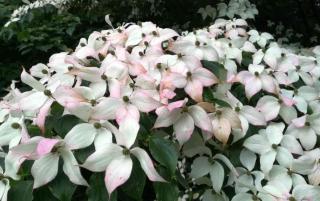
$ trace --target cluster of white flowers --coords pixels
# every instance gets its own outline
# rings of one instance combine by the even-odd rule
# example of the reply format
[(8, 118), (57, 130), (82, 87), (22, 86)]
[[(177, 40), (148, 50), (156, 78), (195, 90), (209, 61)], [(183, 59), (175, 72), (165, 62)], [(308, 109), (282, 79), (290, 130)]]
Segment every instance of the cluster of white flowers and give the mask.
[(6, 27), (10, 25), (12, 23), (20, 20), (22, 16), (23, 16), (33, 9), (38, 8), (44, 7), (46, 5), (50, 4), (57, 7), (58, 8), (63, 8), (63, 6), (69, 1), (67, 0), (36, 0), (35, 2), (29, 3), (31, 2), (26, 2), (27, 4), (20, 7), (14, 10), (9, 20), (5, 23), (4, 27)]
[(220, 17), (225, 17), (229, 19), (232, 19), (239, 16), (243, 19), (254, 19), (258, 12), (257, 8), (256, 8), (255, 4), (251, 4), (249, 0), (230, 0), (228, 4), (224, 3), (219, 3), (216, 8), (215, 8), (208, 4), (205, 8), (201, 8), (197, 11), (202, 15), (202, 19), (204, 20), (208, 18), (212, 20), (213, 20), (217, 17), (222, 18)]
[(250, 1), (248, 0), (230, 0), (228, 4), (224, 3), (219, 3), (217, 7), (218, 11), (218, 17), (229, 17), (227, 18), (232, 19), (235, 17), (239, 17), (239, 16), (243, 19), (254, 19), (255, 17), (258, 13), (258, 11), (255, 4), (250, 3)]
[[(320, 201), (320, 153), (318, 137), (320, 129), (320, 46), (306, 50), (301, 55), (279, 45), (270, 34), (248, 29), (247, 22), (242, 19), (227, 20), (219, 19), (209, 27), (180, 35), (173, 30), (159, 27), (149, 22), (138, 24), (125, 24), (117, 28), (92, 33), (88, 39), (82, 39), (74, 52), (64, 52), (52, 55), (48, 64), (39, 64), (32, 67), (29, 74), (25, 69), (21, 75), (21, 81), (33, 89), (22, 92), (12, 84), (10, 92), (0, 103), (0, 146), (9, 146), (9, 151), (5, 157), (5, 171), (0, 178), (4, 181), (0, 192), (6, 193), (9, 187), (9, 178), (19, 180), (18, 168), (26, 160), (35, 160), (30, 173), (34, 176), (34, 189), (42, 186), (54, 179), (58, 171), (58, 161), (61, 156), (64, 162), (63, 170), (72, 182), (79, 185), (88, 185), (80, 172), (80, 167), (94, 172), (106, 172), (105, 180), (107, 191), (111, 193), (128, 179), (131, 173), (133, 163), (131, 157), (136, 157), (150, 181), (164, 181), (168, 179), (158, 174), (148, 153), (136, 143), (140, 124), (140, 113), (147, 113), (155, 117), (152, 127), (165, 133), (179, 146), (183, 166), (187, 166), (187, 159), (191, 165), (182, 172), (190, 179), (190, 186), (202, 187), (202, 194), (192, 193), (203, 200), (262, 201)], [(64, 107), (64, 114), (73, 114), (84, 122), (73, 127), (63, 139), (57, 135), (52, 137), (38, 136), (31, 137), (26, 128), (25, 120), (30, 120), (42, 130), (44, 136), (46, 129), (46, 117), (50, 114), (51, 106), (55, 101)], [(95, 151), (79, 166), (73, 151), (94, 145)], [(224, 188), (233, 188), (235, 193), (234, 197), (224, 192)], [(173, 127), (173, 133), (166, 133), (162, 127)], [(235, 164), (231, 159), (239, 156), (239, 164)], [(233, 152), (234, 146), (239, 152)]]

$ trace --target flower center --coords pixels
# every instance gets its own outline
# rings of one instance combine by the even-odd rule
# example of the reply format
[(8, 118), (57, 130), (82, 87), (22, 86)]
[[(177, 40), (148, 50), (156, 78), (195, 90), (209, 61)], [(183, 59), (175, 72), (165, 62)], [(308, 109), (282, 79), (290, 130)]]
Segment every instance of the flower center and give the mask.
[(102, 80), (107, 80), (107, 76), (104, 74), (102, 74), (101, 77)]
[(108, 50), (108, 53), (114, 55), (115, 55), (115, 52), (112, 50)]
[(100, 61), (102, 61), (106, 58), (105, 57), (103, 54), (99, 53), (98, 56)]
[(51, 153), (55, 153), (59, 151), (58, 150), (59, 147), (54, 146), (51, 151)]
[(130, 53), (131, 53), (133, 49), (131, 46), (129, 46), (125, 49)]
[(11, 124), (11, 127), (14, 129), (20, 129), (21, 127), (21, 125), (19, 123), (15, 122)]
[(95, 122), (94, 125), (94, 126), (96, 129), (100, 129), (102, 126), (99, 122)]
[(152, 35), (154, 36), (158, 36), (158, 33), (156, 31), (152, 31)]
[(208, 162), (211, 164), (214, 164), (215, 162), (215, 160), (211, 158), (208, 158)]
[(45, 91), (44, 89), (44, 94), (47, 96), (51, 96), (52, 95), (51, 91), (46, 89)]
[(255, 195), (252, 195), (252, 200), (255, 201), (260, 201), (260, 198)]
[(293, 197), (291, 197), (290, 196), (289, 201), (295, 201), (297, 200)]
[(236, 112), (240, 112), (241, 108), (240, 110), (240, 107), (237, 106), (235, 109)]
[(187, 108), (186, 106), (182, 108), (182, 112), (188, 112), (188, 106)]
[(126, 148), (125, 147), (122, 151), (123, 155), (130, 155), (130, 150)]
[(187, 72), (187, 77), (189, 80), (192, 76), (192, 73), (191, 72)]
[(45, 69), (44, 68), (41, 72), (44, 74), (48, 74), (48, 71)]
[(279, 148), (278, 147), (278, 145), (276, 144), (272, 144), (272, 148), (275, 149)]
[(123, 101), (125, 102), (129, 102), (129, 97), (127, 96), (123, 96)]
[(97, 101), (93, 99), (91, 100), (90, 101), (91, 105), (94, 106), (97, 104)]
[(156, 66), (156, 68), (160, 70), (162, 68), (162, 64), (161, 63), (157, 63)]

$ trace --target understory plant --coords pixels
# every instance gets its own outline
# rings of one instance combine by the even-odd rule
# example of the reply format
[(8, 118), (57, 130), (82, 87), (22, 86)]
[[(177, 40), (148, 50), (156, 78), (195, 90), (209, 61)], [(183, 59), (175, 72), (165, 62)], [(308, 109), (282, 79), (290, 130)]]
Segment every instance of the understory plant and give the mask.
[(20, 89), (14, 87), (17, 81), (13, 81), (9, 92), (0, 103), (0, 143), (3, 162), (0, 171), (0, 197), (2, 201), (29, 200), (141, 200), (174, 201), (178, 200), (233, 201), (320, 201), (320, 152), (319, 145), (320, 123), (319, 84), (320, 70), (320, 47), (297, 50), (281, 47), (269, 33), (261, 33), (249, 27), (244, 19), (223, 20), (219, 19), (209, 27), (179, 34), (171, 29), (158, 27), (149, 21), (138, 24), (128, 23), (118, 27), (113, 27), (107, 15), (106, 19), (111, 29), (93, 32), (87, 39), (82, 38), (74, 51), (62, 52), (52, 55), (46, 64), (41, 63), (21, 72), (21, 81), (25, 86)]

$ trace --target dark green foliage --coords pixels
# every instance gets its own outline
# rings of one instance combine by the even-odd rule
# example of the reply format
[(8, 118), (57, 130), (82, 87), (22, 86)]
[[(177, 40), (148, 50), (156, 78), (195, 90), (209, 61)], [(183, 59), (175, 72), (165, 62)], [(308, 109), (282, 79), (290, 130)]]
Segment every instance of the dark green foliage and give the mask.
[(204, 68), (208, 69), (209, 70), (213, 73), (214, 73), (217, 78), (222, 81), (226, 80), (227, 72), (227, 71), (222, 64), (219, 63), (214, 61), (202, 60), (201, 62)]
[(179, 192), (178, 188), (175, 184), (167, 183), (161, 183), (157, 182), (155, 183), (154, 184), (155, 191), (156, 193), (156, 197), (158, 201), (173, 201), (178, 200)]
[(57, 176), (49, 185), (49, 189), (52, 194), (55, 197), (61, 201), (71, 201), (73, 193), (75, 192), (76, 186), (76, 185), (70, 182), (66, 175), (65, 175), (60, 172)]
[(143, 200), (142, 196), (143, 194), (146, 182), (146, 176), (139, 164), (138, 160), (134, 159), (133, 160), (133, 167), (132, 172), (129, 179), (128, 180), (124, 185), (119, 188), (120, 193), (119, 194), (119, 198), (122, 200), (139, 201)]
[(20, 21), (12, 23), (7, 27), (3, 27), (3, 23), (5, 23), (13, 10), (17, 6), (5, 6), (8, 4), (1, 5), (0, 1), (0, 13), (4, 12), (3, 9), (10, 10), (11, 12), (3, 13), (8, 17), (3, 19), (1, 14), (0, 15), (3, 21), (0, 21), (0, 72), (0, 97), (6, 93), (2, 90), (9, 85), (11, 80), (18, 79), (22, 69), (22, 67), (29, 68), (39, 62), (46, 63), (50, 55), (56, 52), (67, 51), (69, 47), (74, 47), (79, 38), (80, 37), (74, 37), (74, 33), (80, 22), (80, 18), (67, 12), (61, 12), (52, 5), (48, 5), (42, 8), (33, 9), (22, 17)]
[(178, 153), (174, 144), (169, 140), (163, 139), (162, 137), (158, 137), (154, 136), (153, 138), (152, 136), (149, 142), (149, 148), (152, 155), (160, 164), (166, 167), (169, 171), (170, 175), (174, 175), (176, 168), (178, 160)]
[(90, 187), (88, 188), (86, 192), (88, 197), (88, 201), (103, 201), (101, 200), (107, 201), (116, 201), (117, 199), (117, 193), (116, 191), (114, 192), (113, 193), (110, 200), (109, 200), (109, 196), (105, 186), (104, 179), (104, 174), (102, 173), (95, 173), (90, 177), (90, 181), (89, 183)]
[(301, 38), (294, 37), (290, 37), (290, 43), (296, 42), (300, 42), (306, 46), (316, 46), (319, 42), (314, 42), (310, 41), (311, 36), (316, 36), (320, 34), (315, 28), (315, 24), (320, 24), (320, 8), (318, 0), (283, 0), (279, 1), (261, 0), (251, 0), (251, 2), (256, 4), (259, 11), (259, 15), (257, 16), (255, 24), (260, 31), (266, 31), (274, 34), (278, 37), (283, 37), (283, 35), (276, 33), (275, 26), (267, 27), (267, 21), (270, 20), (278, 24), (282, 23), (286, 29), (293, 28), (294, 33), (298, 33), (303, 34)]
[(32, 201), (33, 199), (32, 186), (33, 188), (33, 181), (19, 181), (19, 182), (12, 184), (11, 183), (11, 188), (8, 194), (8, 200), (13, 201), (22, 201), (20, 200), (27, 201)]

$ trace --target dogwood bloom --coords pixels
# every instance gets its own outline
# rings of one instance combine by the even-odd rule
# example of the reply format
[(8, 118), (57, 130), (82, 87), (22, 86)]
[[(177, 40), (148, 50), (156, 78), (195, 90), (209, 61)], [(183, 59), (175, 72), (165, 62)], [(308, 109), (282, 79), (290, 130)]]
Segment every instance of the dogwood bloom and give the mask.
[(195, 125), (205, 131), (210, 132), (212, 131), (212, 127), (211, 122), (207, 114), (204, 109), (199, 106), (195, 105), (189, 107), (185, 105), (187, 100), (182, 100), (171, 103), (164, 107), (158, 108), (157, 112), (158, 116), (153, 128), (167, 127), (173, 125), (174, 132), (176, 137), (180, 144), (184, 144), (191, 136), (194, 130)]
[(311, 115), (305, 115), (301, 117), (292, 120), (292, 122), (289, 126), (286, 132), (286, 134), (291, 135), (299, 139), (303, 147), (307, 150), (313, 149), (316, 144), (316, 139), (320, 132), (319, 127), (319, 123), (320, 119), (319, 114), (315, 114)]
[(260, 130), (259, 133), (250, 137), (245, 141), (244, 146), (248, 149), (252, 151), (261, 155), (260, 160), (260, 164), (262, 172), (268, 173), (271, 169), (275, 160), (277, 160), (280, 164), (285, 165), (291, 162), (293, 158), (290, 152), (286, 149), (278, 145), (281, 143), (283, 136), (283, 132), (285, 125), (282, 123), (275, 123), (270, 125), (264, 130)]
[(209, 117), (211, 121), (212, 125), (212, 131), (214, 136), (220, 141), (224, 144), (226, 144), (229, 138), (232, 129), (242, 129), (240, 119), (237, 113), (233, 110), (229, 108), (223, 108), (219, 109), (215, 109), (217, 110), (215, 112), (210, 114)]
[(250, 98), (260, 91), (262, 89), (270, 93), (277, 93), (277, 84), (274, 78), (266, 73), (265, 70), (265, 66), (261, 65), (250, 64), (248, 70), (249, 71), (242, 71), (237, 75), (240, 82), (244, 84), (245, 86), (246, 97)]
[[(82, 166), (92, 171), (98, 172), (105, 171), (105, 182), (109, 195), (119, 186), (126, 182), (129, 178), (132, 170), (133, 163), (130, 154), (134, 155), (139, 161), (142, 168), (148, 177), (152, 181), (165, 181), (157, 172), (154, 167), (152, 161), (148, 155), (146, 151), (138, 147), (131, 148), (134, 142), (136, 136), (138, 132), (139, 128), (132, 124), (133, 120), (125, 123), (122, 127), (120, 126), (119, 130), (113, 129), (117, 142), (117, 144), (113, 144), (112, 142), (105, 144), (88, 157)], [(135, 133), (133, 137), (128, 136), (128, 132), (133, 132)], [(118, 146), (123, 145), (124, 147)]]
[[(80, 149), (89, 146), (94, 140), (97, 135), (108, 135), (108, 132), (104, 134), (96, 130), (101, 128), (97, 128), (90, 124), (79, 124), (68, 132), (64, 139), (50, 139), (38, 136), (31, 138), (23, 144), (17, 145), (10, 150), (6, 163), (13, 168), (8, 172), (12, 175), (18, 170), (22, 162), (26, 160), (35, 160), (31, 170), (31, 172), (35, 180), (33, 188), (37, 188), (48, 183), (56, 177), (58, 170), (59, 157), (62, 157), (63, 161), (63, 170), (70, 180), (72, 182), (79, 185), (88, 185), (81, 175), (78, 163), (73, 154), (72, 150)], [(104, 140), (100, 136), (99, 141)], [(14, 161), (18, 159), (18, 164)]]
[(251, 30), (247, 33), (250, 35), (249, 40), (250, 41), (254, 43), (257, 43), (260, 47), (264, 48), (269, 40), (273, 39), (273, 36), (271, 34), (264, 32), (260, 34), (259, 33), (259, 32), (255, 30)]
[(292, 107), (295, 103), (295, 101), (291, 98), (284, 96), (280, 94), (279, 98), (278, 98), (271, 96), (264, 96), (260, 98), (256, 106), (257, 109), (264, 115), (266, 120), (269, 121), (275, 119), (279, 115), (283, 118), (286, 123), (290, 123), (293, 119), (297, 118), (297, 113), (296, 109)]
[(320, 149), (319, 148), (312, 150), (308, 151), (302, 156), (297, 159), (300, 163), (305, 163), (303, 164), (310, 163), (310, 161), (313, 167), (310, 172), (309, 171), (308, 177), (310, 184), (317, 186), (319, 186), (320, 182), (320, 166), (319, 162), (320, 156)]

